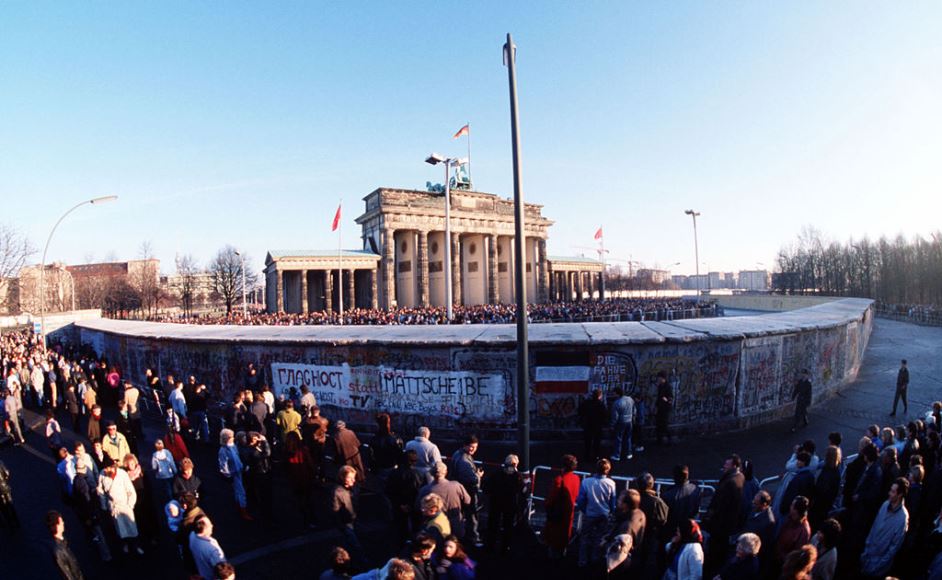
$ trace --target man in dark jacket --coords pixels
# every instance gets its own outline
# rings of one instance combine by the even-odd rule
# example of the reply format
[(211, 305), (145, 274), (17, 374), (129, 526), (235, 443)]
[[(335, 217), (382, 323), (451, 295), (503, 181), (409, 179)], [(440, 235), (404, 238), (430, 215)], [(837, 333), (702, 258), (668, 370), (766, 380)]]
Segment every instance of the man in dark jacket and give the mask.
[(895, 395), (894, 398), (893, 409), (890, 415), (895, 417), (898, 403), (901, 399), (904, 406), (904, 414), (908, 414), (908, 404), (907, 395), (909, 380), (909, 373), (906, 359), (901, 360), (901, 366), (898, 372)]
[(385, 492), (392, 506), (394, 526), (399, 535), (400, 544), (404, 543), (410, 536), (413, 522), (414, 508), (420, 489), (429, 482), (430, 476), (415, 467), (417, 460), (417, 454), (413, 449), (404, 453), (405, 459), (390, 476), (385, 488)]
[(664, 371), (659, 371), (657, 375), (657, 399), (655, 405), (655, 418), (656, 436), (658, 444), (661, 444), (664, 439), (670, 444), (669, 421), (674, 402), (673, 397), (673, 388), (667, 379), (667, 373)]
[(689, 467), (685, 465), (679, 465), (674, 468), (673, 478), (674, 486), (662, 492), (661, 496), (668, 508), (668, 517), (661, 540), (665, 543), (672, 537), (680, 521), (690, 519), (697, 519), (699, 515), (701, 496), (700, 488), (689, 481)]
[(46, 523), (49, 531), (53, 539), (52, 552), (55, 565), (61, 576), (65, 580), (83, 580), (84, 577), (77, 559), (69, 548), (67, 542), (64, 537), (65, 525), (61, 515), (55, 511), (49, 511), (46, 516)]
[(704, 576), (711, 578), (727, 560), (730, 536), (737, 532), (741, 522), (742, 496), (745, 479), (740, 470), (741, 461), (738, 455), (733, 454), (726, 459), (723, 466), (723, 473), (704, 519), (704, 526), (710, 533), (708, 557), (705, 563)]
[(607, 424), (607, 414), (604, 402), (602, 400), (602, 389), (595, 389), (582, 403), (579, 409), (579, 417), (583, 431), (585, 451), (585, 457), (590, 463), (601, 457), (601, 440), (603, 427)]
[(771, 562), (774, 551), (774, 543), (776, 532), (776, 518), (771, 507), (772, 499), (768, 492), (760, 490), (754, 497), (752, 502), (753, 510), (746, 518), (745, 524), (741, 532), (757, 534), (761, 541), (759, 553), (760, 561), (764, 571)]
[[(794, 433), (799, 426), (807, 426), (809, 423), (807, 414), (807, 410), (811, 403), (812, 399), (812, 385), (809, 378), (810, 375), (808, 369), (803, 369), (793, 389), (792, 398), (796, 402), (794, 421), (791, 431)], [(786, 504), (786, 510), (790, 508)]]

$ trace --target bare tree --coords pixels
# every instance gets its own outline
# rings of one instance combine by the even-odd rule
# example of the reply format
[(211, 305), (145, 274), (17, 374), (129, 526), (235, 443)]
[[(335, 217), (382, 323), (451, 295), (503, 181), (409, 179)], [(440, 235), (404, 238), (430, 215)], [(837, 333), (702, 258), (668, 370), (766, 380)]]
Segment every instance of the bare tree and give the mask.
[(0, 311), (9, 311), (16, 306), (13, 293), (14, 286), (13, 281), (19, 274), (20, 270), (31, 256), (37, 251), (27, 237), (12, 226), (0, 224)]
[[(225, 305), (227, 315), (231, 313), (233, 305), (241, 296), (243, 286), (242, 257), (246, 264), (250, 264), (250, 259), (247, 255), (239, 256), (236, 249), (232, 245), (227, 245), (218, 251), (215, 259), (211, 262), (209, 269), (213, 282), (214, 292), (218, 295)], [(258, 276), (248, 266), (244, 277), (247, 290), (255, 285)]]
[(873, 298), (888, 304), (929, 304), (942, 305), (942, 234), (936, 232), (931, 235), (931, 240), (918, 236), (908, 239), (900, 234), (892, 239), (882, 237), (874, 243), (864, 236), (858, 243), (851, 239), (845, 244), (824, 241), (820, 233), (811, 228), (804, 228), (795, 243), (783, 246), (778, 255), (775, 290), (802, 294), (807, 292), (835, 296), (860, 296)]
[(192, 315), (195, 300), (196, 282), (196, 275), (198, 271), (198, 267), (195, 259), (190, 253), (182, 256), (177, 256), (176, 261), (176, 268), (177, 274), (180, 279), (180, 286), (178, 291), (180, 302), (184, 312), (184, 315), (188, 317)]
[(131, 287), (137, 293), (142, 315), (155, 314), (160, 298), (159, 277), (158, 266), (156, 262), (152, 261), (154, 257), (151, 242), (143, 241), (139, 248), (139, 257), (142, 262), (128, 272)]

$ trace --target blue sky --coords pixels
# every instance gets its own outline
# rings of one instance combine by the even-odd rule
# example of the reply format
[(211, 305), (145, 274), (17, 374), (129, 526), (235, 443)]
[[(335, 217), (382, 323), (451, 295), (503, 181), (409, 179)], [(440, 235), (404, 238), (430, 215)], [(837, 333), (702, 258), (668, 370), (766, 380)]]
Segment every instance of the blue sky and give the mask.
[(867, 235), (926, 234), (940, 227), (942, 112), (942, 3), (796, 2), (546, 3), (292, 2), (104, 2), (86, 3), (0, 2), (0, 195), (5, 209), (0, 221), (21, 228), (40, 248), (57, 216), (81, 199), (117, 193), (118, 203), (82, 208), (61, 225), (49, 251), (50, 260), (133, 259), (146, 240), (169, 272), (176, 254), (190, 253), (205, 263), (226, 243), (245, 248), (259, 269), (268, 249), (334, 248), (337, 242), (329, 227), (339, 199), (344, 198), (343, 246), (358, 247), (361, 198), (378, 186), (424, 188), (425, 181), (442, 181), (441, 171), (422, 162), (429, 151), (463, 156), (466, 144), (450, 136), (468, 120), (472, 125), (472, 168), (477, 190), (512, 196), (512, 181), (507, 76), (500, 50), (508, 31), (517, 43), (524, 196), (556, 221), (549, 244), (550, 254), (579, 254), (601, 225), (612, 257), (693, 272), (692, 230), (684, 208), (699, 209), (701, 261), (717, 271), (771, 264), (778, 249), (808, 224), (839, 240)]

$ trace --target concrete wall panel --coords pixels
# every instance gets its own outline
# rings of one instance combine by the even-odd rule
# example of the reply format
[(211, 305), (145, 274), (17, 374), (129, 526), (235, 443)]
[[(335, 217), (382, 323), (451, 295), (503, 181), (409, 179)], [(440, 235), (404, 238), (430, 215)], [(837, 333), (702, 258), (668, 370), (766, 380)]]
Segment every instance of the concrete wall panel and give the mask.
[[(401, 433), (422, 424), (457, 435), (472, 429), (492, 437), (515, 437), (516, 401), (514, 330), (512, 325), (400, 327), (220, 327), (100, 320), (76, 323), (72, 336), (121, 365), (125, 375), (140, 382), (148, 366), (161, 374), (198, 375), (221, 399), (243, 385), (245, 365), (253, 361), (273, 387), (289, 392), (303, 384), (313, 387), (327, 415), (370, 427), (375, 412), (390, 410)], [(801, 368), (811, 370), (815, 401), (826, 398), (856, 378), (872, 326), (871, 301), (849, 299), (790, 313), (778, 322), (775, 315), (763, 315), (764, 324), (743, 320), (738, 336), (731, 320), (655, 323), (615, 323), (531, 325), (529, 402), (534, 440), (556, 438), (579, 430), (577, 415), (580, 399), (596, 387), (610, 396), (616, 386), (639, 394), (648, 409), (647, 426), (653, 425), (654, 382), (658, 371), (666, 372), (675, 394), (673, 428), (693, 433), (748, 426), (792, 413), (791, 391)]]

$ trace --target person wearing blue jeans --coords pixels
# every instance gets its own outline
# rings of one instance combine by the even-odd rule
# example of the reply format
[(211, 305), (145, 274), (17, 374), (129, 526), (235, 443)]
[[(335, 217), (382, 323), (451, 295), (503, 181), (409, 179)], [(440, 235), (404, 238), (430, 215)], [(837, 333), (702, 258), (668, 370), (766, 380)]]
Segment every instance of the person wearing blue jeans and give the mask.
[(199, 384), (195, 389), (189, 409), (191, 422), (191, 428), (194, 430), (197, 440), (209, 443), (209, 425), (207, 415), (207, 403), (208, 391), (205, 384)]
[(617, 387), (613, 390), (616, 398), (611, 407), (611, 423), (615, 439), (615, 446), (611, 459), (618, 462), (623, 458), (632, 459), (632, 434), (634, 410), (635, 406), (632, 398), (624, 392), (622, 388)]

